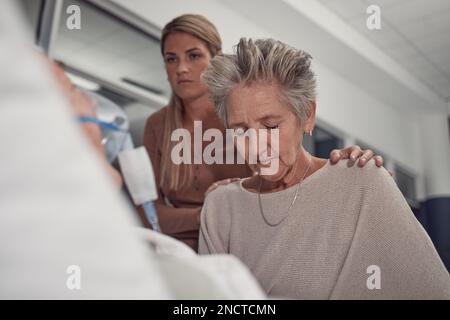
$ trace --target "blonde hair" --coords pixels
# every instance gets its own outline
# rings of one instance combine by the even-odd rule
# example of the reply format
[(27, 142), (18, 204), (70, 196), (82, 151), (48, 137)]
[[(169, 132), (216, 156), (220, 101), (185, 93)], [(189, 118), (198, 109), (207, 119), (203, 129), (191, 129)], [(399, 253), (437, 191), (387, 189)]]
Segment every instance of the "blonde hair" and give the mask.
[(203, 79), (208, 89), (210, 99), (214, 104), (219, 116), (227, 127), (227, 99), (232, 89), (241, 84), (248, 85), (254, 82), (261, 82), (275, 84), (280, 88), (281, 97), (292, 109), (301, 123), (309, 116), (312, 102), (316, 100), (316, 82), (315, 75), (310, 67), (312, 57), (307, 52), (296, 49), (274, 39), (262, 39), (256, 40), (241, 38), (235, 49), (236, 54), (228, 54), (212, 59), (210, 65), (203, 75)]
[[(158, 182), (161, 187), (166, 183), (168, 183), (169, 190), (176, 190), (185, 184), (189, 179), (192, 173), (192, 167), (186, 164), (176, 165), (171, 161), (171, 152), (172, 148), (171, 135), (174, 130), (182, 127), (182, 120), (184, 112), (184, 107), (181, 99), (172, 92), (171, 98), (167, 108), (164, 129), (162, 147), (160, 181)], [(170, 33), (180, 32), (189, 34), (203, 41), (206, 45), (212, 57), (220, 53), (222, 44), (220, 36), (215, 26), (207, 19), (200, 15), (190, 14), (186, 14), (177, 17), (164, 26), (162, 31), (161, 42), (161, 52), (164, 56), (164, 47), (166, 38)]]

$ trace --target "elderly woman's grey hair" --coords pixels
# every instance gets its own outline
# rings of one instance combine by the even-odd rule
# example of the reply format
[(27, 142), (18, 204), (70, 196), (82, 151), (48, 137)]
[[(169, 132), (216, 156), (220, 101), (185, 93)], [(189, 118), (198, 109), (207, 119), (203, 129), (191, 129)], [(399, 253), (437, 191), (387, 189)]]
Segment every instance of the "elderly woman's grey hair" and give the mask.
[(209, 97), (214, 104), (219, 117), (223, 120), (226, 127), (228, 126), (227, 119), (227, 98), (234, 88), (241, 85), (248, 86), (253, 83), (260, 82), (279, 86), (282, 101), (288, 104), (301, 123), (308, 118), (311, 108), (311, 104), (316, 98), (316, 82), (315, 75), (310, 67), (312, 58), (307, 52), (299, 50), (273, 39), (260, 39), (255, 41), (251, 39), (241, 38), (235, 49), (235, 54), (225, 54), (214, 57), (202, 77), (208, 89)]

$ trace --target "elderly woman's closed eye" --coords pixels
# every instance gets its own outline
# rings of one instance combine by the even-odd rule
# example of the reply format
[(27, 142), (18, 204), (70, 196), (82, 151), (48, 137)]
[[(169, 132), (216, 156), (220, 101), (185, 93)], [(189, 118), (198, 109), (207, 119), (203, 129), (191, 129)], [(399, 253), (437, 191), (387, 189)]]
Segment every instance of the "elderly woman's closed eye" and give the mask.
[[(363, 168), (349, 167), (345, 163), (331, 166), (329, 161), (312, 156), (302, 146), (303, 136), (314, 131), (316, 108), (316, 78), (310, 66), (311, 55), (272, 39), (254, 41), (241, 39), (234, 54), (214, 57), (203, 77), (217, 112), (228, 128), (244, 131), (254, 130), (259, 141), (261, 133), (276, 130), (277, 134), (268, 139), (265, 146), (252, 147), (250, 138), (246, 139), (242, 155), (255, 175), (214, 190), (207, 197), (202, 211), (199, 249), (200, 253), (231, 253), (241, 259), (249, 268), (270, 296), (294, 298), (368, 298), (450, 298), (450, 277), (426, 233), (416, 219), (392, 178), (384, 168), (377, 169), (373, 160)], [(268, 165), (261, 156), (263, 152), (276, 156), (278, 163), (277, 169), (267, 174), (264, 170)], [(383, 285), (376, 281), (369, 283), (369, 270), (380, 272)]]

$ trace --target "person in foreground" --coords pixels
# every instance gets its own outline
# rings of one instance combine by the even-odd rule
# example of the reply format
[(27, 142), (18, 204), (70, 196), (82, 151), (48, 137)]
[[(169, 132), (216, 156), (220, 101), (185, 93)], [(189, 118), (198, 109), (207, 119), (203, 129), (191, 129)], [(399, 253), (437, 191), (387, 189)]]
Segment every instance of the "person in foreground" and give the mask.
[(0, 31), (0, 41), (3, 45), (0, 57), (0, 90), (6, 94), (0, 95), (0, 162), (5, 169), (0, 176), (0, 281), (0, 299), (235, 299), (264, 299), (265, 295), (246, 267), (236, 258), (228, 255), (199, 257), (185, 244), (152, 231), (139, 228), (130, 207), (119, 191), (122, 177), (108, 164), (101, 148), (99, 128), (89, 124), (80, 124), (73, 119), (80, 115), (94, 115), (90, 101), (73, 87), (60, 67), (48, 63), (34, 51), (25, 30), (26, 24), (19, 10), (17, 1), (0, 1)]
[[(261, 170), (268, 164), (261, 160), (249, 167), (259, 174), (219, 188), (209, 193), (202, 209), (199, 242), (199, 254), (229, 253), (236, 256), (246, 264), (269, 296), (302, 299), (450, 299), (450, 277), (427, 234), (416, 219), (395, 183), (386, 170), (377, 168), (372, 160), (364, 167), (349, 167), (343, 162), (331, 167), (330, 161), (311, 156), (302, 146), (303, 135), (314, 129), (316, 105), (316, 78), (310, 67), (311, 55), (273, 39), (255, 40), (241, 39), (234, 54), (215, 57), (203, 76), (209, 95), (226, 127), (246, 131), (250, 129), (279, 130), (278, 155), (273, 147), (274, 141), (269, 140), (266, 148), (280, 158), (277, 172), (266, 176)], [(248, 164), (250, 152), (243, 154)], [(262, 151), (258, 150), (257, 155), (260, 160)]]

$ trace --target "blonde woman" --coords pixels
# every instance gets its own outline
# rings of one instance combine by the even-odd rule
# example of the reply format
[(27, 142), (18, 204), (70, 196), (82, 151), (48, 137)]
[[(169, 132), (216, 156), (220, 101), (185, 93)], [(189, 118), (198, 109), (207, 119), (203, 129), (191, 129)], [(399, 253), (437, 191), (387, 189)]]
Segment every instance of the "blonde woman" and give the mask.
[[(209, 65), (211, 58), (221, 54), (222, 45), (220, 36), (214, 25), (204, 17), (199, 15), (182, 15), (171, 21), (163, 28), (161, 42), (161, 51), (164, 58), (167, 75), (172, 91), (172, 97), (168, 105), (150, 116), (146, 124), (144, 135), (144, 143), (150, 156), (155, 173), (156, 182), (159, 188), (159, 198), (156, 203), (156, 207), (162, 232), (181, 240), (197, 251), (200, 213), (206, 193), (221, 185), (252, 175), (251, 170), (244, 164), (187, 164), (175, 165), (171, 159), (171, 151), (174, 145), (171, 141), (171, 134), (175, 129), (184, 128), (193, 134), (195, 121), (201, 121), (203, 131), (213, 128), (225, 131), (223, 124), (217, 116), (213, 105), (208, 98), (207, 88), (201, 80), (201, 75)], [(362, 151), (357, 145), (332, 152), (331, 159), (334, 163), (342, 159), (350, 158), (353, 163), (359, 158), (358, 164), (362, 166), (374, 156), (371, 150)], [(375, 156), (377, 165), (381, 167), (383, 162), (380, 156)]]

